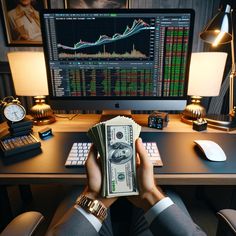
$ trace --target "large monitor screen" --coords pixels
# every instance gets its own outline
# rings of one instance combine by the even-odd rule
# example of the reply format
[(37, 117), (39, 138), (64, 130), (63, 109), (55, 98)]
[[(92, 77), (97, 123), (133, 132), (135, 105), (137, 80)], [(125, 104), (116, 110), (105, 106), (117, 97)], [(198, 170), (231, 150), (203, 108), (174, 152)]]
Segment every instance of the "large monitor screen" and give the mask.
[(73, 109), (93, 109), (102, 110), (106, 109), (157, 110), (182, 110), (186, 104), (188, 79), (188, 72), (192, 43), (194, 12), (188, 9), (74, 9), (55, 10), (44, 10), (41, 14), (41, 19), (43, 42), (47, 68), (50, 99), (53, 107), (62, 108), (69, 107)]

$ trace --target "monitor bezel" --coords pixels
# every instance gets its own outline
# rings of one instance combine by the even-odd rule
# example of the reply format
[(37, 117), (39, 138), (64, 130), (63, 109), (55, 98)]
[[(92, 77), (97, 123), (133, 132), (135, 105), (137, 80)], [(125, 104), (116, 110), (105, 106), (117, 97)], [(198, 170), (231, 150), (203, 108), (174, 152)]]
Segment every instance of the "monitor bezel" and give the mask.
[(45, 33), (45, 26), (43, 20), (43, 14), (58, 13), (58, 14), (67, 13), (104, 13), (145, 13), (164, 13), (162, 14), (169, 13), (190, 14), (190, 20), (189, 41), (187, 55), (186, 69), (186, 73), (185, 80), (186, 86), (184, 90), (184, 95), (181, 97), (160, 97), (150, 96), (141, 98), (137, 96), (113, 97), (109, 96), (103, 97), (60, 97), (52, 96), (52, 89), (49, 85), (51, 80), (50, 76), (50, 69), (48, 63), (49, 59), (48, 50), (46, 43), (43, 43), (43, 47), (45, 59), (48, 81), (49, 96), (48, 97), (49, 102), (53, 109), (69, 109), (67, 110), (75, 109), (98, 110), (110, 109), (121, 110), (127, 109), (132, 110), (152, 110), (156, 109), (169, 111), (167, 110), (183, 110), (187, 103), (187, 92), (188, 82), (189, 68), (191, 56), (193, 39), (194, 28), (195, 10), (187, 8), (178, 9), (174, 8), (156, 9), (143, 8), (141, 9), (44, 9), (40, 12), (40, 16), (43, 42), (45, 42), (47, 36)]

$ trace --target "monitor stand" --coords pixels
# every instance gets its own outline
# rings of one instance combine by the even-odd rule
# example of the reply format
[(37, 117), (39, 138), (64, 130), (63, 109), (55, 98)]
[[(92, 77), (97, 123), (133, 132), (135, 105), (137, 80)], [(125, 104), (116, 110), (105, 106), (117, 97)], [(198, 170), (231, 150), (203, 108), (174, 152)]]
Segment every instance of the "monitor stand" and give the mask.
[(132, 118), (131, 110), (103, 110), (101, 115), (100, 122), (103, 122), (113, 118), (120, 115), (121, 116), (125, 116), (131, 118)]

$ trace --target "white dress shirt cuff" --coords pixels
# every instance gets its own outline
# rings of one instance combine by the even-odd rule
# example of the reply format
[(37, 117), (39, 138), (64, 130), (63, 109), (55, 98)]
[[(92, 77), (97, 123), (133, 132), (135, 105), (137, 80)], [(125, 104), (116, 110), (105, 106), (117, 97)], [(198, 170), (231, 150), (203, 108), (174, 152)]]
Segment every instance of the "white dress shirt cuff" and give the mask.
[(101, 228), (102, 226), (102, 224), (94, 215), (87, 212), (82, 208), (80, 206), (76, 205), (74, 207), (82, 214), (87, 218), (87, 219), (93, 226), (96, 230), (98, 233)]
[(148, 210), (144, 215), (144, 216), (148, 223), (150, 225), (152, 222), (160, 213), (173, 204), (174, 204), (172, 200), (168, 197), (167, 197), (163, 198), (163, 199), (159, 201)]

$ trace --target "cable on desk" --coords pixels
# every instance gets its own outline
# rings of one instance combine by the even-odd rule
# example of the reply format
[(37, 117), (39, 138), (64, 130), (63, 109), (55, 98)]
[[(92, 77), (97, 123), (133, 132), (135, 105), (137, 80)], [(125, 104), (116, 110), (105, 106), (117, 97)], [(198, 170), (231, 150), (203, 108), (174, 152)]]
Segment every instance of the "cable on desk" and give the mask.
[(70, 117), (66, 116), (56, 115), (55, 116), (59, 118), (64, 118), (65, 119), (72, 120), (77, 116), (80, 114), (75, 114)]

